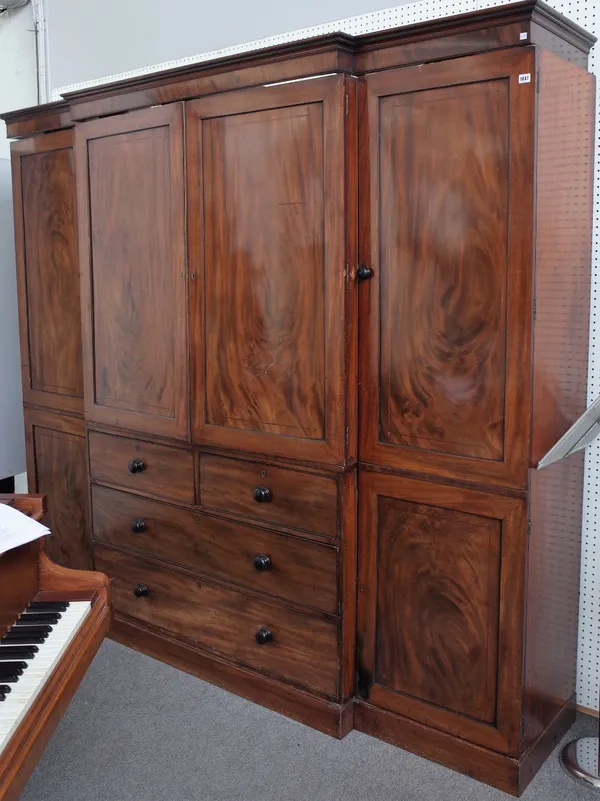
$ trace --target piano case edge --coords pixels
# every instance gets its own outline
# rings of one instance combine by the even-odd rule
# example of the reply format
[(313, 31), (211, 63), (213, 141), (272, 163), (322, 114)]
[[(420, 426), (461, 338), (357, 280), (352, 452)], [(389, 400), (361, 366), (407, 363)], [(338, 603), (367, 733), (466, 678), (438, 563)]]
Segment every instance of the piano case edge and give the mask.
[(83, 571), (72, 571), (54, 565), (44, 555), (44, 561), (50, 565), (49, 573), (65, 576), (77, 572), (84, 574), (87, 579), (87, 586), (96, 583), (96, 593), (89, 616), (52, 674), (24, 720), (0, 755), (0, 801), (18, 801), (23, 789), (102, 642), (110, 627), (112, 620), (112, 611), (107, 594), (108, 580), (102, 574)]

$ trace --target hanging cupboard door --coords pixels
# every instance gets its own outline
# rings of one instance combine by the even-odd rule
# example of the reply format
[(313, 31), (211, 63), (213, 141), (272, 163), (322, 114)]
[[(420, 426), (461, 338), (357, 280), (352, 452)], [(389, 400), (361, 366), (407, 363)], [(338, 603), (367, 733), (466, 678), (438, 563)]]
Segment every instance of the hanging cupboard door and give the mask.
[(73, 130), (64, 130), (20, 140), (11, 144), (14, 204), (16, 253), (21, 337), (21, 358), (23, 378), (23, 398), (26, 403), (72, 413), (83, 413), (83, 386), (80, 299)]
[(362, 470), (359, 477), (358, 695), (371, 704), (500, 752), (517, 752), (520, 745), (522, 690), (524, 595), (526, 550), (526, 501), (447, 485)]
[(188, 399), (187, 380), (185, 236), (182, 104), (171, 104), (78, 124), (76, 132), (79, 212), (80, 216), (86, 416), (89, 420), (158, 435), (180, 438), (188, 438)]
[(354, 81), (337, 75), (204, 97), (187, 104), (188, 244), (191, 276), (190, 289), (190, 330), (192, 401), (192, 434), (194, 442), (292, 458), (343, 463), (346, 442), (345, 339), (347, 281), (345, 171), (347, 84)]
[(524, 487), (527, 479), (530, 395), (532, 244), (535, 94), (534, 50), (526, 47), (372, 74), (361, 80), (359, 104), (360, 169), (359, 260), (373, 269), (373, 278), (362, 285), (359, 295), (360, 342), (359, 453), (361, 461), (442, 476)]

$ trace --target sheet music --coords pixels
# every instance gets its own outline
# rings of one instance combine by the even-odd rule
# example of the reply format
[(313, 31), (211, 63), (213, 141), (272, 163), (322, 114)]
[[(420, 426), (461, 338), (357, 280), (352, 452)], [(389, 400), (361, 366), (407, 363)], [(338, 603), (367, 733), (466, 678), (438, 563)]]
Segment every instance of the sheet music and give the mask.
[(0, 503), (0, 555), (10, 550), (40, 538), (49, 534), (50, 530), (45, 526), (12, 507), (7, 504)]

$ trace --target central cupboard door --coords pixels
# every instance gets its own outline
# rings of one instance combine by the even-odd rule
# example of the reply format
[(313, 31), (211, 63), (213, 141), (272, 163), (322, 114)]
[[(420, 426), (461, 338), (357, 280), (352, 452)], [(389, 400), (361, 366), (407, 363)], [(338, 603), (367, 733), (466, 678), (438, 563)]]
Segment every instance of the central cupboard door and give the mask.
[(531, 50), (516, 49), (367, 75), (361, 82), (359, 111), (360, 163), (360, 260), (373, 269), (373, 278), (360, 289), (360, 461), (437, 475), (521, 487), (527, 486), (530, 386), (532, 237), (535, 86), (534, 58)]
[(195, 279), (190, 284), (190, 328), (192, 380), (192, 432), (194, 441), (255, 452), (325, 462), (343, 462), (345, 441), (344, 340), (346, 282), (345, 199), (346, 79), (340, 75), (226, 93), (197, 100), (187, 104), (188, 237), (190, 268)]
[(78, 124), (76, 131), (79, 207), (81, 231), (80, 246), (82, 270), (83, 324), (86, 416), (89, 420), (163, 436), (188, 438), (188, 411), (186, 324), (186, 282), (182, 104), (171, 104)]

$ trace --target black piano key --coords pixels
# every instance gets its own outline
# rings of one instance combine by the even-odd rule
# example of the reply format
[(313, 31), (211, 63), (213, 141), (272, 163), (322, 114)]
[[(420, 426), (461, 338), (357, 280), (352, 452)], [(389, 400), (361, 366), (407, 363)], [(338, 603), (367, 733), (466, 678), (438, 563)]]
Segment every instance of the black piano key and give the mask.
[(56, 624), (62, 616), (60, 613), (24, 613), (18, 620), (28, 623), (35, 623)]
[(48, 636), (47, 634), (32, 634), (21, 631), (19, 632), (9, 632), (0, 640), (0, 644), (14, 645), (23, 644), (43, 644)]
[(25, 611), (28, 612), (63, 612), (67, 610), (70, 604), (66, 601), (48, 602), (39, 601), (41, 602), (31, 602)]
[(0, 693), (0, 703), (6, 700), (6, 695), (2, 693)]
[[(24, 668), (17, 667), (13, 668), (5, 668), (0, 667), (0, 681), (10, 683), (15, 683), (24, 672)], [(20, 663), (17, 662), (13, 663), (8, 664), (15, 665), (19, 665)]]
[(0, 658), (0, 671), (5, 670), (18, 670), (22, 673), (28, 666), (28, 663), (25, 661), (4, 661)]
[(29, 634), (47, 634), (51, 633), (53, 629), (52, 626), (45, 624), (41, 624), (29, 623), (24, 620), (18, 620), (13, 625), (9, 631), (12, 633), (17, 631)]
[(30, 660), (34, 658), (39, 649), (37, 645), (19, 645), (4, 645), (2, 641), (0, 641), (0, 659), (5, 660), (11, 657), (17, 660)]
[(8, 694), (12, 691), (12, 688), (7, 684), (0, 684), (0, 693), (7, 695)]

